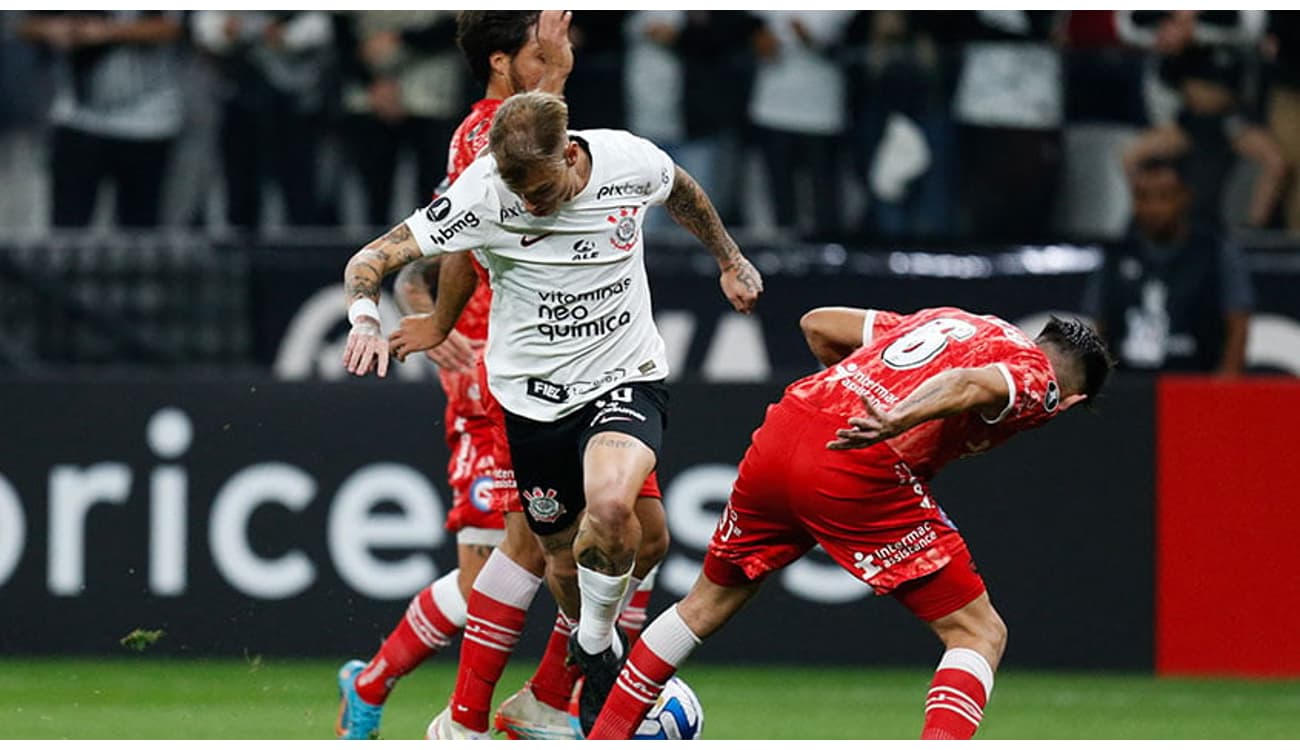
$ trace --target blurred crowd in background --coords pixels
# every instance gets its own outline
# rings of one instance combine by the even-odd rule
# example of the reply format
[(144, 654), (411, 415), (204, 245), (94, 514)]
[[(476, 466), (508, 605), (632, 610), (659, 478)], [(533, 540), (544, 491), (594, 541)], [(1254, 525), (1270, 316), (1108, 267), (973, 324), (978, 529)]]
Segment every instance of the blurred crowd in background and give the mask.
[[(577, 63), (567, 91), (574, 128), (627, 128), (660, 144), (705, 186), (732, 227), (775, 237), (856, 242), (895, 239), (1038, 241), (1062, 236), (1115, 238), (1127, 228), (1129, 179), (1138, 165), (1153, 158), (1177, 159), (1199, 218), (1226, 226), (1300, 230), (1300, 195), (1294, 180), (1300, 158), (1300, 13), (1251, 11), (580, 11), (573, 20)], [(483, 89), (467, 72), (455, 44), (455, 11), (0, 11), (0, 229), (30, 231), (82, 226), (181, 227), (213, 232), (281, 232), (291, 227), (388, 226), (427, 200), (443, 176), (449, 134)]]

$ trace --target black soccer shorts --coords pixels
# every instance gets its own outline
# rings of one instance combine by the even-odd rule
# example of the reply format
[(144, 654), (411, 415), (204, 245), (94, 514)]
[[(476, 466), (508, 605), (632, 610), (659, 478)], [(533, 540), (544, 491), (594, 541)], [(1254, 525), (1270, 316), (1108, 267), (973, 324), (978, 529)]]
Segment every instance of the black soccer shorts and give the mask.
[(636, 438), (650, 448), (658, 459), (667, 422), (668, 392), (662, 381), (626, 383), (602, 394), (574, 413), (553, 422), (535, 421), (506, 411), (505, 424), (517, 485), (529, 526), (538, 535), (545, 536), (564, 531), (573, 525), (586, 505), (582, 460), (588, 441), (600, 432), (617, 432)]

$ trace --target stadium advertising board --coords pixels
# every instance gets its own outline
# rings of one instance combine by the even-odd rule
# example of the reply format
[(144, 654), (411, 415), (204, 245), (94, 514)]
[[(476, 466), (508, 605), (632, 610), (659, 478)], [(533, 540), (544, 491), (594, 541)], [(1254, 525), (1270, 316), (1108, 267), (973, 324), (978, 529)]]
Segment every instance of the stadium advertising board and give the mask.
[[(0, 437), (0, 648), (5, 653), (114, 653), (123, 637), (134, 630), (163, 630), (156, 651), (179, 654), (341, 655), (367, 651), (389, 630), (413, 592), (454, 565), (453, 539), (441, 529), (448, 504), (440, 395), (428, 384), (169, 380), (129, 382), (4, 382), (6, 426)], [(965, 532), (1013, 632), (1010, 663), (1050, 666), (1148, 668), (1151, 663), (1151, 420), (1149, 383), (1121, 382), (1101, 416), (1054, 426), (952, 470), (936, 484), (936, 495)], [(773, 578), (743, 619), (701, 651), (701, 660), (929, 664), (936, 655), (932, 637), (892, 601), (873, 600), (863, 585), (816, 553)], [(692, 582), (750, 434), (781, 390), (779, 385), (708, 385), (685, 383), (673, 386), (670, 425), (660, 472), (674, 545), (662, 567), (652, 612), (683, 595)], [(536, 656), (549, 629), (554, 604), (543, 594), (520, 652)], [(1085, 444), (1105, 473), (1061, 460)]]

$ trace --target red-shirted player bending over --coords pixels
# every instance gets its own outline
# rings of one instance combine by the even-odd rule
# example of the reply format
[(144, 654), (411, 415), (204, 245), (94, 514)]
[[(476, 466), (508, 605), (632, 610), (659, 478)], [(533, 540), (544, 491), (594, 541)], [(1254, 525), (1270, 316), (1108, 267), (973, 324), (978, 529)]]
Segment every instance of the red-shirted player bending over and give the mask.
[(689, 594), (648, 626), (631, 654), (589, 737), (595, 739), (630, 738), (664, 685), (703, 638), (712, 635), (755, 594), (765, 577), (793, 562), (819, 543), (836, 562), (882, 595), (892, 595), (934, 630), (946, 648), (927, 695), (922, 739), (969, 739), (979, 726), (1006, 638), (1006, 627), (994, 609), (965, 543), (930, 494), (929, 481), (944, 464), (962, 456), (982, 452), (1023, 430), (1036, 427), (1099, 392), (1113, 364), (1098, 332), (1081, 322), (1052, 319), (1034, 341), (1003, 320), (952, 308), (926, 309), (911, 315), (843, 308), (822, 308), (809, 313), (800, 321), (813, 352), (827, 369), (791, 384), (780, 402), (770, 407), (742, 461), (733, 492), (709, 546), (702, 573)]

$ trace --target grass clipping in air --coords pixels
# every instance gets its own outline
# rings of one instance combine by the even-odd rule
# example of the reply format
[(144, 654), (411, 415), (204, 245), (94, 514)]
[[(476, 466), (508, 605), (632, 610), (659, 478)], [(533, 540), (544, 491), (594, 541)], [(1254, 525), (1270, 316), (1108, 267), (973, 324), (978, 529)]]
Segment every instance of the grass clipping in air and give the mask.
[(165, 631), (160, 629), (156, 630), (147, 630), (137, 628), (120, 639), (120, 644), (124, 647), (132, 651), (141, 652), (154, 644), (158, 641), (165, 635)]

